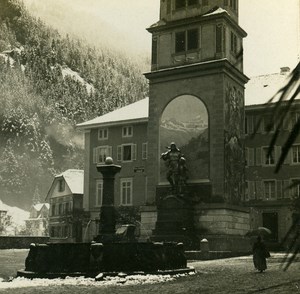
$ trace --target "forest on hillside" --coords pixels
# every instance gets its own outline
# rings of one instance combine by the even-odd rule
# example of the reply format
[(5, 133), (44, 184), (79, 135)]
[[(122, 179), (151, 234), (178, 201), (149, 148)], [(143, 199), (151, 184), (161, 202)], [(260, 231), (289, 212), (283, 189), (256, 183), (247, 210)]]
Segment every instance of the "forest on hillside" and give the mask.
[(83, 168), (83, 135), (74, 129), (76, 124), (103, 114), (146, 97), (148, 93), (148, 85), (142, 74), (140, 65), (131, 61), (120, 53), (106, 49), (89, 47), (83, 41), (62, 35), (57, 31), (45, 25), (42, 21), (32, 17), (19, 0), (0, 0), (0, 160), (0, 197), (5, 203), (29, 208), (35, 190), (38, 188), (43, 199), (55, 175), (69, 168)]

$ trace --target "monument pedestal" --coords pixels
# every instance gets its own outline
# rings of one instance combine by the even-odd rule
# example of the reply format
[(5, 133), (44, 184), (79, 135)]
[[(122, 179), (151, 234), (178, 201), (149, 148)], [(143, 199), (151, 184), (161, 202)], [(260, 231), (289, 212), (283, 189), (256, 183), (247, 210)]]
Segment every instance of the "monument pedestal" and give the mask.
[(193, 209), (192, 205), (188, 203), (185, 199), (185, 195), (167, 195), (158, 202), (157, 209), (157, 219), (155, 227), (153, 234), (151, 238), (153, 241), (170, 242), (183, 242), (185, 249), (190, 248), (194, 248), (199, 246), (199, 241), (195, 234), (194, 223), (194, 217)]
[(195, 206), (195, 226), (198, 231), (203, 232), (203, 235), (199, 235), (200, 239), (205, 238), (209, 241), (209, 247), (211, 251), (221, 251), (241, 252), (247, 253), (251, 251), (251, 245), (248, 238), (244, 236), (250, 230), (250, 218), (249, 209), (224, 203), (214, 203), (206, 204), (202, 203)]

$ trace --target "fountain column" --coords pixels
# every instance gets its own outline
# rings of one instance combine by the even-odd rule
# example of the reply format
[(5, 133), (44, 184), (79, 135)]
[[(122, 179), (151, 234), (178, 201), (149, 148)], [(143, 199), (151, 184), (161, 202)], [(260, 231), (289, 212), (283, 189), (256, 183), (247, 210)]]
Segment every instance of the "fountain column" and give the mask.
[(114, 197), (114, 185), (115, 175), (120, 172), (121, 166), (112, 164), (114, 163), (111, 157), (107, 157), (104, 165), (97, 165), (97, 170), (102, 174), (103, 178), (103, 192), (102, 205), (100, 209), (100, 217), (99, 234), (96, 238), (96, 242), (110, 242), (114, 241), (115, 237), (115, 228), (116, 220), (115, 216)]

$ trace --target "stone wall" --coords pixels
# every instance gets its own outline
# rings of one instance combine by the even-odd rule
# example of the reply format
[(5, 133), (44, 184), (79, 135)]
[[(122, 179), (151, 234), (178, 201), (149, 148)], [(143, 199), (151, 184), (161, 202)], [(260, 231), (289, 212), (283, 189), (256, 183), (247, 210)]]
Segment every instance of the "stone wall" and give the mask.
[(197, 230), (204, 232), (208, 234), (214, 234), (235, 235), (244, 236), (250, 229), (250, 215), (248, 210), (233, 206), (224, 204), (210, 204), (205, 206), (201, 205), (197, 205), (195, 212), (195, 225)]
[(25, 236), (0, 236), (0, 249), (29, 249), (31, 243), (36, 243), (43, 244), (48, 242), (49, 241), (49, 237), (43, 237)]

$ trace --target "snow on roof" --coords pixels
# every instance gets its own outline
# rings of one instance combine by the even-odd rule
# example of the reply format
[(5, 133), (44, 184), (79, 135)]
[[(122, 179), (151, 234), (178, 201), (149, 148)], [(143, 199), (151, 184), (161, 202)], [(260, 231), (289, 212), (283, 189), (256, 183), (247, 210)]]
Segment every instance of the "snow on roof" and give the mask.
[(126, 106), (113, 111), (83, 123), (77, 124), (77, 127), (84, 129), (90, 127), (94, 127), (105, 124), (113, 124), (120, 123), (124, 121), (129, 121), (129, 120), (133, 121), (137, 120), (138, 121), (143, 120), (147, 121), (148, 119), (149, 105), (148, 107), (149, 102), (149, 98), (145, 98)]
[[(283, 86), (287, 84), (288, 80), (288, 72), (281, 73), (277, 73), (252, 77), (245, 87), (245, 106), (264, 104), (268, 102)], [(274, 102), (278, 101), (279, 96), (280, 95), (276, 95)]]
[(54, 177), (57, 178), (62, 177), (64, 178), (72, 193), (73, 194), (83, 194), (83, 186), (84, 176), (84, 172), (83, 170), (73, 169), (70, 169)]
[(227, 10), (224, 9), (220, 7), (216, 8), (215, 8), (211, 10), (207, 13), (206, 13), (203, 15), (201, 16), (205, 17), (211, 15), (219, 14), (224, 13), (228, 13), (226, 14), (230, 15)]

